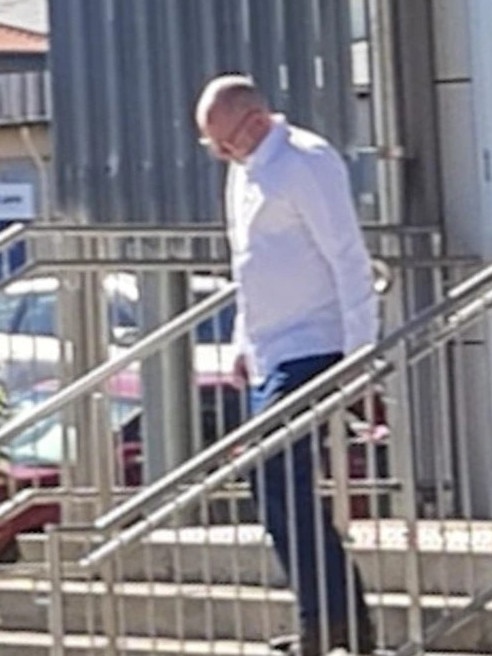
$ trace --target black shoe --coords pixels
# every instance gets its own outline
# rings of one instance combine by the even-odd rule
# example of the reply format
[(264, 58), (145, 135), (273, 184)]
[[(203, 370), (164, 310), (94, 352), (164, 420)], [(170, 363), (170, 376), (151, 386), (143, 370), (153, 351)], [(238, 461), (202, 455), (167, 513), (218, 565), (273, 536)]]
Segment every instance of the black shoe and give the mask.
[[(322, 654), (321, 643), (321, 637), (318, 625), (305, 626), (300, 637), (294, 634), (278, 636), (270, 641), (271, 652), (272, 656), (326, 656)], [(367, 622), (359, 621), (357, 653), (361, 655), (370, 655), (374, 650), (374, 646), (372, 626)], [(329, 643), (327, 651), (339, 648), (349, 650), (349, 636), (346, 624), (339, 624), (330, 628), (329, 635)]]
[(272, 655), (279, 655), (290, 656), (299, 653), (300, 645), (300, 639), (298, 634), (287, 634), (278, 636), (270, 640), (269, 645), (272, 651), (271, 652)]

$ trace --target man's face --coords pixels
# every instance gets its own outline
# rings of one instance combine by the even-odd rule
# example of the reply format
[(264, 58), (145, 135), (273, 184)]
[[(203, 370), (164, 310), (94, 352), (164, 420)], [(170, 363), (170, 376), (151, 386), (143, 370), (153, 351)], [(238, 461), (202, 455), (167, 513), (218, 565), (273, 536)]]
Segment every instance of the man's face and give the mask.
[(233, 114), (226, 114), (218, 110), (209, 112), (208, 116), (202, 121), (198, 123), (201, 136), (199, 141), (203, 145), (217, 158), (224, 161), (235, 161), (240, 162), (246, 157), (249, 151), (250, 142), (247, 129), (250, 120), (256, 111), (254, 108)]

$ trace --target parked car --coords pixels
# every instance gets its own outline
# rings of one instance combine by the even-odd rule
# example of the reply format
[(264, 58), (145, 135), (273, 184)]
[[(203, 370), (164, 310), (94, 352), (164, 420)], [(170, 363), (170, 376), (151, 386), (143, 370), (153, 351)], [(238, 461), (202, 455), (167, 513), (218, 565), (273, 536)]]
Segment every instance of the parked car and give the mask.
[[(45, 399), (58, 388), (58, 367), (60, 359), (60, 342), (56, 335), (57, 292), (59, 283), (55, 277), (41, 277), (10, 283), (0, 295), (0, 361), (2, 382), (9, 391), (9, 406), (15, 412), (31, 407)], [(195, 332), (194, 370), (200, 393), (203, 436), (206, 444), (217, 438), (217, 402), (221, 400), (225, 431), (232, 430), (239, 422), (239, 395), (232, 385), (232, 370), (233, 356), (231, 340), (235, 309), (233, 303), (220, 312), (216, 318), (201, 322)], [(51, 487), (58, 485), (62, 450), (62, 428), (57, 417), (53, 416), (24, 431), (7, 447), (0, 450), (0, 501), (5, 500), (10, 490), (17, 490), (32, 486)], [(140, 428), (141, 406), (139, 367), (131, 367), (110, 380), (112, 424), (122, 435), (116, 447), (116, 458), (123, 476), (122, 485), (140, 485), (142, 460)], [(135, 276), (129, 274), (112, 274), (105, 277), (104, 286), (108, 301), (108, 320), (112, 353), (117, 353), (138, 338), (139, 295)], [(0, 557), (11, 558), (15, 551), (15, 535), (20, 532), (39, 530), (47, 523), (57, 522), (59, 518), (58, 504), (38, 504), (0, 526)], [(194, 300), (199, 302), (228, 283), (224, 277), (200, 275), (192, 277)]]
[[(0, 502), (8, 499), (12, 491), (16, 492), (29, 487), (52, 488), (60, 485), (60, 472), (63, 460), (63, 431), (59, 416), (55, 414), (44, 419), (23, 431), (0, 450)], [(129, 486), (140, 485), (142, 478), (141, 437), (140, 432), (141, 403), (139, 379), (135, 372), (124, 371), (111, 379), (108, 386), (111, 414), (111, 426), (115, 439), (115, 465), (121, 477), (119, 484)], [(28, 507), (0, 524), (0, 562), (15, 560), (17, 556), (16, 536), (20, 533), (42, 531), (46, 524), (58, 523), (60, 519), (59, 503), (47, 502)], [(48, 398), (59, 389), (58, 380), (47, 380), (40, 383), (29, 391), (14, 398), (14, 413), (29, 409)], [(75, 433), (71, 442), (70, 427), (68, 431), (69, 459), (75, 461)]]
[[(59, 377), (60, 350), (60, 341), (57, 336), (57, 311), (59, 280), (54, 277), (39, 277), (31, 279), (16, 281), (8, 285), (0, 294), (0, 375), (10, 394), (25, 391), (41, 380)], [(128, 274), (111, 274), (104, 279), (104, 288), (108, 302), (108, 322), (111, 327), (110, 341), (115, 344), (120, 331), (137, 326), (137, 289), (134, 277)]]
[[(60, 378), (60, 341), (57, 335), (57, 292), (60, 283), (55, 277), (40, 277), (11, 283), (0, 295), (0, 378), (10, 394), (17, 395), (28, 390), (42, 380)], [(233, 303), (220, 312), (216, 319), (209, 319), (200, 323), (195, 332), (194, 369), (197, 383), (200, 389), (204, 431), (209, 435), (216, 423), (215, 405), (221, 391), (226, 430), (234, 427), (238, 421), (239, 404), (237, 394), (232, 385), (233, 350), (231, 342), (235, 309)], [(128, 273), (108, 274), (104, 280), (104, 289), (108, 303), (108, 324), (110, 328), (110, 354), (116, 354), (134, 342), (139, 333), (139, 293), (136, 277)], [(194, 301), (200, 301), (227, 284), (227, 280), (220, 276), (196, 275), (192, 277)]]

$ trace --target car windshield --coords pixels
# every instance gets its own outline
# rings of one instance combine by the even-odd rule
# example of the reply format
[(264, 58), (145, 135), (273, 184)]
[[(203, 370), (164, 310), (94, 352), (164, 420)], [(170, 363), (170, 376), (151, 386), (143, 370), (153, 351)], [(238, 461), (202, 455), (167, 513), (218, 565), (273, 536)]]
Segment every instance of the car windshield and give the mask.
[[(47, 292), (17, 293), (0, 293), (0, 332), (11, 334), (37, 335), (44, 336), (52, 336), (57, 334), (56, 317), (56, 308), (57, 296), (55, 291), (45, 291)], [(111, 296), (108, 308), (108, 314), (109, 324), (114, 327), (132, 327), (137, 325), (137, 303), (120, 293), (115, 294)]]
[[(58, 415), (53, 415), (42, 420), (15, 437), (13, 441), (3, 449), (13, 464), (31, 466), (56, 466), (61, 464), (63, 457), (63, 436), (62, 427)], [(111, 418), (112, 428), (116, 429), (132, 417), (140, 405), (138, 399), (111, 399)], [(17, 411), (25, 411), (44, 401), (51, 394), (44, 392), (34, 392), (19, 399), (15, 405)], [(68, 451), (71, 460), (75, 460), (75, 436), (74, 427), (68, 426), (66, 436), (68, 443)]]
[[(46, 291), (25, 291), (10, 293), (0, 292), (0, 333), (48, 336), (57, 335), (56, 316), (56, 308), (57, 296), (54, 288)], [(231, 304), (225, 308), (215, 317), (202, 322), (196, 329), (196, 336), (197, 342), (202, 344), (221, 343), (231, 343), (235, 311), (235, 305)], [(108, 307), (108, 314), (109, 324), (114, 328), (130, 328), (138, 326), (138, 314), (137, 301), (119, 292), (114, 291), (111, 295)], [(196, 302), (203, 300), (209, 295), (200, 293), (195, 295)]]
[(19, 332), (18, 327), (22, 320), (22, 316), (24, 312), (24, 305), (26, 300), (26, 296), (31, 296), (24, 294), (12, 294), (0, 293), (0, 332), (9, 333), (15, 333)]

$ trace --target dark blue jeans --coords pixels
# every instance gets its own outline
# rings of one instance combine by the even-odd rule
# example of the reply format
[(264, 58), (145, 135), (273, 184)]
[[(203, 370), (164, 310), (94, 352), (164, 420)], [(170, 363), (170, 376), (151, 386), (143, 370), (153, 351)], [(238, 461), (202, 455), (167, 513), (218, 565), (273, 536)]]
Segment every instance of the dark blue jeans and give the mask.
[[(326, 509), (323, 510), (326, 581), (320, 580), (317, 570), (316, 540), (314, 514), (313, 468), (310, 439), (307, 435), (298, 441), (293, 448), (293, 471), (289, 472), (294, 483), (298, 588), (297, 592), (302, 626), (318, 625), (322, 620), (320, 616), (320, 593), (324, 585), (329, 612), (328, 622), (330, 627), (347, 624), (347, 597), (345, 556), (340, 538)], [(287, 499), (288, 492), (285, 457), (283, 452), (267, 460), (264, 467), (265, 513), (266, 527), (272, 536), (277, 554), (293, 586), (292, 562), (289, 551)], [(343, 355), (335, 353), (305, 358), (282, 363), (271, 373), (260, 387), (252, 388), (250, 392), (251, 410), (255, 415), (340, 360)], [(257, 471), (251, 477), (253, 495), (257, 503), (261, 501), (258, 497), (260, 486)], [(356, 571), (356, 606), (364, 605), (359, 577)]]

